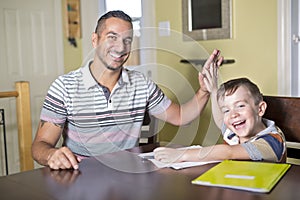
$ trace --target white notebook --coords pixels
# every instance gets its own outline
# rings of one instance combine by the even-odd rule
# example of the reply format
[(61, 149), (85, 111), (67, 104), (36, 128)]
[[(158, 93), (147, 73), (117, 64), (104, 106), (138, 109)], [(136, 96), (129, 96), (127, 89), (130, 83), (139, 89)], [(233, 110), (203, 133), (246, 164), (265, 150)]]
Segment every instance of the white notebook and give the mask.
[[(152, 162), (156, 167), (161, 168), (169, 167), (177, 170), (180, 169), (197, 166), (204, 165), (206, 164), (219, 162), (221, 161), (217, 161), (201, 162), (189, 162), (167, 163), (161, 162), (155, 159), (154, 158), (154, 152), (147, 152), (149, 153), (145, 153), (139, 154), (139, 156)], [(186, 149), (199, 148), (203, 148), (199, 145), (194, 145), (192, 146), (180, 148), (181, 149)]]

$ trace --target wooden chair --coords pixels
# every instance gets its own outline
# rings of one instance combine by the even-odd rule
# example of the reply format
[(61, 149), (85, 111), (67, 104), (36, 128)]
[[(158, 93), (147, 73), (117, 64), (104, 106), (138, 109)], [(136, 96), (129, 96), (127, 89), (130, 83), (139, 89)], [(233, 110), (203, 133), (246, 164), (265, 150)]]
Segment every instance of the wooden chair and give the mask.
[(287, 162), (296, 164), (300, 164), (300, 97), (293, 97), (271, 96), (264, 96), (264, 100), (265, 100), (267, 104), (267, 108), (264, 117), (271, 120), (275, 121), (276, 125), (282, 130), (285, 136), (287, 143), (287, 158), (288, 156)]
[(32, 133), (31, 115), (30, 102), (30, 91), (29, 82), (23, 81), (19, 82), (16, 82), (15, 85), (16, 91), (14, 91), (0, 92), (0, 98), (16, 98), (16, 111), (18, 131), (19, 150), (20, 164), (20, 170), (23, 171), (30, 170), (34, 168), (34, 163), (31, 155)]

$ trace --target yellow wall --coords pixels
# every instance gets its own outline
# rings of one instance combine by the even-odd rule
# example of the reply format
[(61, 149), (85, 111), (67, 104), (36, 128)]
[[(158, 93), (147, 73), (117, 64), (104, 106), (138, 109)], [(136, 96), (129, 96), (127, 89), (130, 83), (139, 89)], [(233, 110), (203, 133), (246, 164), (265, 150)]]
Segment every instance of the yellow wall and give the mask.
[[(220, 78), (221, 82), (238, 77), (247, 77), (256, 83), (260, 88), (263, 94), (277, 94), (277, 0), (254, 0), (248, 1), (232, 0), (232, 22), (233, 28), (232, 39), (215, 40), (205, 41), (197, 41), (201, 45), (210, 53), (215, 48), (221, 49), (223, 57), (230, 59), (235, 59), (236, 63), (228, 65), (223, 65), (220, 70)], [(185, 96), (185, 100), (192, 96), (185, 93), (185, 86), (192, 86), (195, 90), (198, 89), (197, 75), (197, 71), (190, 65), (179, 63), (180, 55), (158, 51), (157, 56), (157, 61), (160, 66), (166, 66), (182, 74), (189, 82), (184, 84), (180, 81), (171, 81), (174, 77), (170, 75), (170, 71), (163, 69), (158, 69), (158, 82), (164, 82), (163, 89), (175, 99), (173, 92), (178, 100), (181, 95)], [(182, 19), (181, 0), (166, 0), (162, 1), (156, 0), (156, 21), (157, 27), (160, 21), (170, 21), (170, 28), (175, 31), (181, 32), (182, 28)], [(199, 129), (194, 127), (184, 127), (184, 132), (197, 129), (198, 134), (194, 138), (194, 143), (201, 143), (206, 136), (206, 132), (216, 132), (215, 127), (210, 128), (211, 122), (210, 108), (208, 106), (203, 114), (200, 118)], [(170, 46), (171, 49), (183, 49), (183, 58), (195, 58), (195, 53), (190, 49), (195, 49), (199, 50), (194, 43), (179, 40), (168, 45), (175, 45), (175, 47)], [(176, 127), (169, 125), (164, 126), (159, 135), (159, 139), (165, 141), (169, 141), (178, 135)], [(184, 133), (179, 133), (181, 142), (185, 143), (185, 137)], [(198, 126), (198, 121), (193, 125)], [(158, 41), (162, 38), (158, 37)]]
[(82, 43), (80, 38), (76, 38), (77, 47), (75, 47), (69, 43), (68, 39), (65, 36), (63, 40), (64, 42), (64, 69), (65, 73), (67, 73), (78, 68), (82, 65)]

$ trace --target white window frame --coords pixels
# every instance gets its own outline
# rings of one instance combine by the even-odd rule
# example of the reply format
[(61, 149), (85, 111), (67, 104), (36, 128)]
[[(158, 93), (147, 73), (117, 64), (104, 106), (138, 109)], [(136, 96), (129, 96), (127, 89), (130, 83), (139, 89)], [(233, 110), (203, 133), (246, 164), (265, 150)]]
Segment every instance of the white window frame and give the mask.
[(291, 94), (291, 39), (291, 17), (290, 12), (291, 4), (291, 0), (279, 0), (277, 1), (278, 5), (278, 95), (290, 96)]

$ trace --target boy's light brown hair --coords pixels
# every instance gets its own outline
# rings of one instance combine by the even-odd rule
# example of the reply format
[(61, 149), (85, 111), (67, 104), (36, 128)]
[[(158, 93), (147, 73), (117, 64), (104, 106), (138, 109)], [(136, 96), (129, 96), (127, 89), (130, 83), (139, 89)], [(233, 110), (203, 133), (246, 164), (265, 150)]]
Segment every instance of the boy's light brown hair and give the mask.
[(220, 98), (224, 99), (225, 96), (229, 96), (233, 94), (240, 86), (243, 86), (247, 88), (251, 94), (251, 95), (253, 98), (256, 105), (258, 105), (262, 100), (263, 102), (263, 96), (260, 91), (257, 85), (252, 82), (247, 78), (236, 78), (238, 79), (233, 79), (226, 82), (221, 85), (217, 92), (217, 100), (222, 99)]

